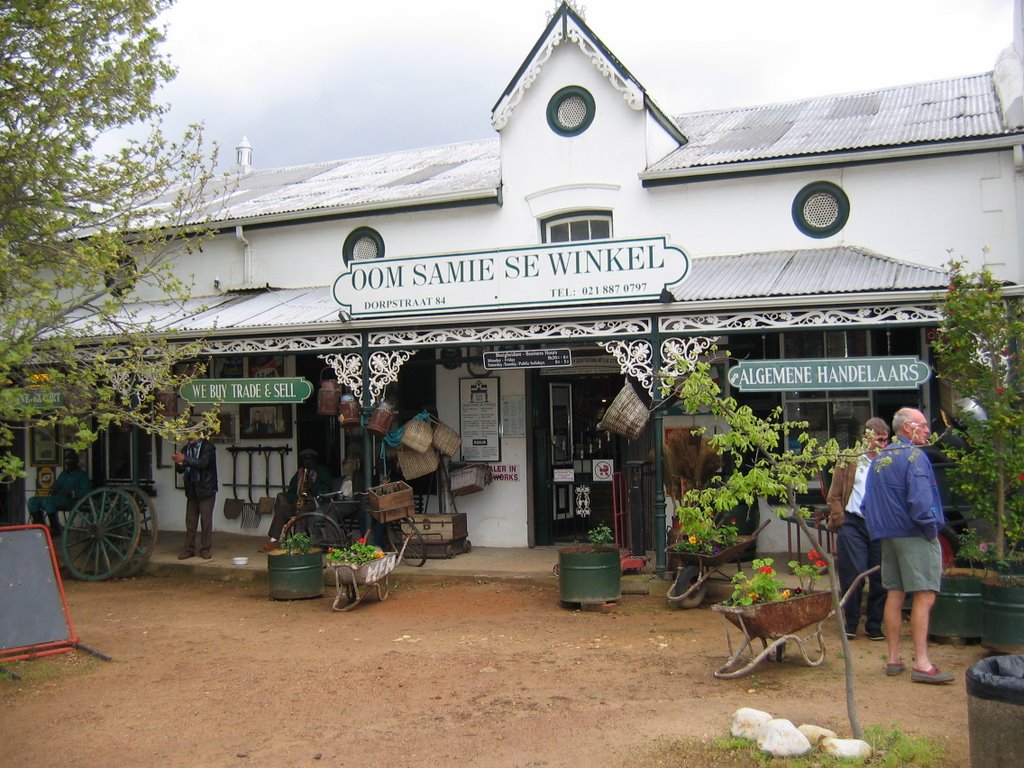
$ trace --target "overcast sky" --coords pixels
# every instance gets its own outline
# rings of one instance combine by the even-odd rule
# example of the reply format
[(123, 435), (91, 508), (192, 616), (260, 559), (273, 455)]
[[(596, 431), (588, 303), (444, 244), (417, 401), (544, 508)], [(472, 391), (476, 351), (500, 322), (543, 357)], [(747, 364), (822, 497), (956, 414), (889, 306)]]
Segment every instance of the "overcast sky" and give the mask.
[[(187, 123), (205, 122), (207, 139), (220, 144), (222, 165), (234, 163), (235, 145), (244, 134), (254, 147), (254, 167), (264, 168), (330, 160), (491, 137), (490, 111), (543, 29), (555, 0), (181, 0), (163, 20), (167, 25), (166, 51), (179, 69), (178, 77), (158, 97), (173, 106), (166, 122), (169, 135), (179, 135)], [(991, 71), (999, 52), (1012, 42), (1012, 0), (683, 0), (590, 0), (583, 5), (587, 23), (668, 114), (776, 102)]]

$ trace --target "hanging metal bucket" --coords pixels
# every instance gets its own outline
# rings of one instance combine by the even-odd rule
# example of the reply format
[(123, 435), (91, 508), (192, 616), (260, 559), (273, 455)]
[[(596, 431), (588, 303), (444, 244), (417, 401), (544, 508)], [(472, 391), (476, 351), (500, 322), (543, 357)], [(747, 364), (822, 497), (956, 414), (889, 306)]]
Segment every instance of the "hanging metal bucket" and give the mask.
[(384, 436), (390, 432), (392, 423), (394, 418), (394, 406), (387, 401), (382, 400), (373, 412), (367, 426), (368, 431), (380, 437)]
[(338, 414), (340, 389), (336, 380), (329, 378), (323, 378), (323, 374), (321, 374), (320, 388), (318, 392), (317, 409), (318, 415), (327, 416), (334, 416)]
[(358, 426), (360, 422), (360, 411), (359, 406), (352, 394), (346, 394), (341, 395), (339, 405), (339, 423), (346, 428)]

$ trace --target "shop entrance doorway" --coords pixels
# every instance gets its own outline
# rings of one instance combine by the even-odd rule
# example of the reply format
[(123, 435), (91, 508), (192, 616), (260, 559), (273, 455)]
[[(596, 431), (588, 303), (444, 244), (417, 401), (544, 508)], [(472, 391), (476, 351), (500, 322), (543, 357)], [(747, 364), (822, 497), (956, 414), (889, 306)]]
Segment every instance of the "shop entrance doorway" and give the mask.
[(535, 416), (539, 418), (534, 431), (535, 466), (539, 469), (534, 474), (535, 531), (537, 544), (553, 544), (584, 540), (589, 529), (600, 523), (613, 525), (613, 489), (610, 468), (614, 471), (625, 470), (619, 438), (597, 428), (601, 418), (622, 384), (622, 375), (604, 374), (546, 376), (537, 374), (534, 378)]

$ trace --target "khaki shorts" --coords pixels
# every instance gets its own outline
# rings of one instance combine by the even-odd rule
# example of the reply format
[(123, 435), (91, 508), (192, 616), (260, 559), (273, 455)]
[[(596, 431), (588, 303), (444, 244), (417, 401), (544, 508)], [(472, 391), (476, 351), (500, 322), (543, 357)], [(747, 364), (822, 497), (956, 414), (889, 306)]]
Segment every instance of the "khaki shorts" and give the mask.
[(941, 578), (941, 549), (938, 540), (930, 541), (921, 537), (901, 537), (881, 540), (881, 575), (882, 585), (885, 589), (903, 592), (930, 591), (939, 591)]

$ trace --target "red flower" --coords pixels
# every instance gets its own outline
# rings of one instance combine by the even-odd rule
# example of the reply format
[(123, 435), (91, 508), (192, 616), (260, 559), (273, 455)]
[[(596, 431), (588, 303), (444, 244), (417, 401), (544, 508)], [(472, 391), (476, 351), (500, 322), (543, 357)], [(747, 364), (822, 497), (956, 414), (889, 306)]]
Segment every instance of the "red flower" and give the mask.
[(1024, 473), (1020, 473), (1018, 476), (1018, 480), (1023, 481), (1024, 481)]
[(817, 567), (821, 568), (826, 566), (827, 564), (825, 560), (819, 559), (813, 564)]
[(996, 393), (1000, 394), (1004, 393), (1005, 389), (1001, 387), (997, 387), (996, 389)]
[(367, 542), (366, 538), (364, 537), (358, 539), (358, 543), (361, 544), (366, 544)]
[(821, 556), (817, 553), (815, 549), (812, 548), (808, 553), (807, 557), (809, 561), (819, 560)]
[(765, 574), (769, 575), (773, 573), (773, 569), (769, 566), (763, 566), (759, 569), (759, 573)]

